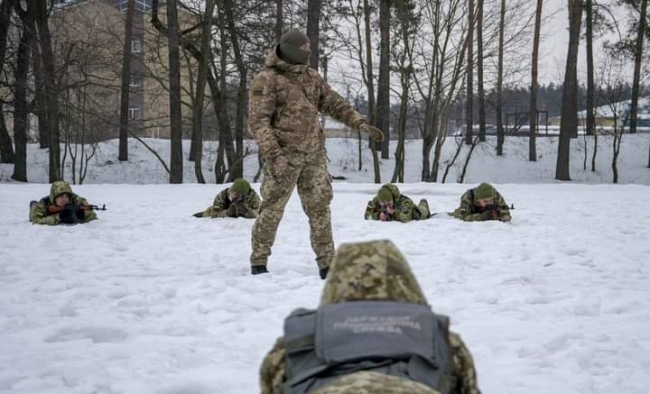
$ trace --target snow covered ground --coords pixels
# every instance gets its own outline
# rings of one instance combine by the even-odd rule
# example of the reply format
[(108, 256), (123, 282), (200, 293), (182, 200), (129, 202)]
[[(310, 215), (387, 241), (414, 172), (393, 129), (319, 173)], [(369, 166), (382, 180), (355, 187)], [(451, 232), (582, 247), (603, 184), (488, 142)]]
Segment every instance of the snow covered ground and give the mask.
[[(258, 371), (262, 358), (280, 334), (283, 318), (296, 306), (316, 307), (322, 286), (308, 241), (308, 225), (295, 193), (289, 203), (269, 265), (271, 274), (254, 277), (249, 274), (250, 232), (252, 221), (241, 219), (194, 219), (190, 214), (210, 204), (219, 185), (81, 185), (74, 189), (93, 203), (108, 205), (98, 221), (71, 227), (32, 226), (27, 220), (27, 202), (47, 194), (47, 185), (2, 184), (0, 197), (5, 203), (0, 238), (0, 393), (246, 394), (259, 392)], [(452, 329), (461, 334), (474, 354), (483, 393), (570, 394), (636, 394), (646, 392), (650, 382), (650, 291), (648, 257), (650, 253), (650, 187), (639, 185), (504, 184), (497, 187), (515, 207), (513, 223), (464, 223), (440, 214), (428, 221), (407, 224), (367, 222), (361, 219), (366, 202), (377, 188), (369, 184), (335, 183), (335, 197), (332, 204), (335, 241), (339, 243), (386, 238), (393, 240), (409, 260), (434, 310), (452, 316)], [(466, 185), (413, 183), (400, 186), (413, 199), (428, 198), (434, 211), (452, 211)]]
[[(131, 141), (129, 163), (116, 162), (117, 140), (102, 144), (100, 154), (91, 162), (86, 183), (73, 189), (94, 204), (106, 204), (109, 211), (99, 212), (100, 220), (73, 227), (32, 226), (28, 221), (28, 202), (48, 194), (48, 184), (7, 182), (12, 167), (0, 164), (0, 199), (5, 202), (0, 228), (0, 393), (33, 394), (212, 394), (257, 393), (259, 363), (281, 333), (283, 318), (296, 306), (316, 307), (322, 286), (309, 244), (307, 220), (295, 194), (289, 202), (269, 266), (271, 274), (253, 278), (249, 273), (251, 221), (242, 219), (194, 219), (191, 214), (208, 206), (223, 185), (169, 185), (161, 167), (144, 147)], [(452, 316), (452, 329), (460, 333), (474, 354), (483, 393), (637, 394), (646, 392), (650, 382), (650, 230), (650, 171), (647, 167), (648, 134), (624, 137), (620, 165), (622, 185), (611, 185), (611, 141), (601, 138), (597, 173), (582, 171), (582, 140), (573, 140), (572, 183), (554, 183), (556, 139), (539, 139), (539, 162), (526, 162), (527, 139), (507, 138), (504, 158), (494, 158), (493, 140), (476, 150), (468, 172), (468, 185), (419, 183), (421, 145), (417, 141), (408, 143), (407, 181), (400, 188), (414, 199), (427, 198), (436, 213), (454, 210), (463, 191), (483, 180), (494, 181), (508, 202), (515, 204), (513, 223), (463, 223), (441, 214), (428, 221), (406, 224), (363, 221), (364, 206), (378, 188), (372, 182), (370, 155), (364, 148), (364, 171), (357, 171), (355, 140), (328, 140), (331, 173), (349, 178), (334, 184), (333, 227), (336, 243), (388, 238), (397, 244), (410, 262), (434, 310)], [(47, 182), (46, 153), (30, 146), (28, 175), (31, 182)], [(215, 178), (208, 170), (214, 159), (214, 146), (207, 145), (204, 167), (209, 183)], [(246, 160), (246, 175), (251, 178), (258, 168), (253, 155)], [(169, 142), (148, 140), (167, 159)], [(382, 167), (384, 181), (392, 174), (393, 161), (387, 160)], [(185, 182), (193, 182), (193, 163), (186, 163)], [(453, 142), (444, 148), (444, 161), (453, 156)], [(453, 167), (448, 181), (455, 182), (460, 167)]]

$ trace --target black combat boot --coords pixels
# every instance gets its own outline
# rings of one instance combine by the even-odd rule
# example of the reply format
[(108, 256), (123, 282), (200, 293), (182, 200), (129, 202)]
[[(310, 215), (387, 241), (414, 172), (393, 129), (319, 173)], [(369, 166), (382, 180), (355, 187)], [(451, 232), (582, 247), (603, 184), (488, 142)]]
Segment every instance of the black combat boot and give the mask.
[(326, 267), (319, 270), (320, 278), (323, 280), (325, 280), (327, 276), (329, 269), (329, 267)]
[(262, 274), (267, 273), (269, 272), (266, 267), (265, 265), (254, 265), (252, 266), (251, 267), (251, 274), (254, 275)]

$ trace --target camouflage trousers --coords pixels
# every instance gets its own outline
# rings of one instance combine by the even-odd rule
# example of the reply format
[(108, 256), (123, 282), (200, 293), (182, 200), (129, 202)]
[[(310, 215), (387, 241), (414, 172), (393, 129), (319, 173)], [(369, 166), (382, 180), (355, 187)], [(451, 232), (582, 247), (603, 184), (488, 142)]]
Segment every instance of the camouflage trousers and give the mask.
[(262, 202), (260, 208), (260, 213), (252, 229), (252, 244), (251, 265), (266, 265), (276, 238), (277, 230), (286, 205), (296, 185), (303, 209), (309, 219), (311, 246), (316, 256), (317, 265), (320, 269), (328, 267), (334, 255), (334, 246), (332, 233), (330, 203), (333, 197), (331, 181), (331, 176), (328, 171), (325, 151), (311, 154), (293, 153), (286, 156), (289, 162), (289, 171), (283, 179), (274, 178), (271, 163), (265, 163), (263, 171), (264, 176), (261, 188)]

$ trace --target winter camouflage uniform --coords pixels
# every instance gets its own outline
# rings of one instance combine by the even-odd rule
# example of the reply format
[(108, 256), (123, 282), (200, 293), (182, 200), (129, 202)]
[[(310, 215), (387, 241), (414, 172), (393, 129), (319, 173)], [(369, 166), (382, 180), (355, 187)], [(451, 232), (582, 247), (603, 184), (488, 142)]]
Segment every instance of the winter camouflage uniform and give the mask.
[(311, 246), (316, 255), (317, 264), (321, 270), (328, 268), (334, 253), (334, 247), (331, 226), (330, 203), (333, 197), (331, 176), (328, 171), (325, 148), (325, 137), (318, 121), (318, 112), (326, 114), (350, 127), (357, 129), (364, 123), (364, 118), (339, 95), (326, 84), (317, 71), (303, 64), (290, 64), (279, 58), (279, 46), (268, 54), (264, 68), (253, 80), (250, 90), (249, 115), (249, 128), (259, 146), (259, 153), (264, 162), (263, 177), (261, 188), (262, 202), (259, 216), (252, 229), (252, 243), (251, 266), (266, 266), (285, 206), (297, 184), (303, 210), (309, 218)]
[(222, 218), (229, 217), (233, 218), (237, 217), (250, 218), (258, 218), (261, 203), (259, 195), (251, 188), (244, 197), (244, 201), (239, 204), (233, 204), (230, 198), (230, 188), (226, 188), (217, 194), (212, 205), (202, 212), (195, 214), (196, 217), (213, 218)]
[[(51, 185), (49, 196), (45, 196), (39, 201), (30, 205), (29, 221), (34, 224), (57, 225), (62, 223), (59, 213), (48, 213), (48, 207), (55, 205), (55, 198), (66, 193), (70, 195), (70, 203), (78, 205), (89, 205), (86, 199), (73, 193), (70, 186), (67, 182), (57, 181)], [(80, 223), (86, 223), (93, 220), (98, 219), (96, 213), (92, 210), (89, 209), (84, 211), (84, 216), (80, 221)]]
[[(428, 204), (426, 200), (421, 200), (417, 207), (414, 202), (408, 197), (400, 193), (399, 189), (396, 185), (388, 183), (382, 186), (382, 188), (387, 188), (392, 195), (392, 199), (395, 209), (395, 213), (391, 215), (391, 221), (408, 222), (412, 220), (424, 220), (430, 217), (430, 213)], [(365, 212), (365, 220), (380, 220), (380, 215), (381, 211), (380, 202), (378, 196), (376, 196), (368, 202)]]
[[(358, 301), (395, 301), (426, 305), (427, 301), (417, 281), (404, 258), (391, 241), (374, 241), (364, 243), (348, 244), (340, 246), (329, 272), (321, 297), (321, 305)], [(342, 376), (331, 383), (314, 391), (313, 394), (436, 394), (435, 390), (416, 382), (374, 372), (363, 371)], [(459, 394), (480, 394), (472, 356), (457, 333), (449, 332), (452, 364), (451, 375), (451, 392)], [(286, 378), (286, 351), (284, 339), (280, 338), (262, 362), (260, 375), (261, 394), (282, 394), (282, 385)]]
[(510, 211), (506, 203), (505, 199), (501, 196), (499, 192), (488, 184), (482, 184), (477, 187), (468, 190), (462, 195), (460, 205), (454, 212), (450, 213), (450, 215), (464, 221), (484, 221), (483, 215), (485, 208), (480, 207), (477, 202), (476, 192), (479, 187), (484, 186), (489, 186), (492, 190), (493, 205), (497, 207), (495, 211), (495, 218), (501, 221), (508, 222), (511, 220)]

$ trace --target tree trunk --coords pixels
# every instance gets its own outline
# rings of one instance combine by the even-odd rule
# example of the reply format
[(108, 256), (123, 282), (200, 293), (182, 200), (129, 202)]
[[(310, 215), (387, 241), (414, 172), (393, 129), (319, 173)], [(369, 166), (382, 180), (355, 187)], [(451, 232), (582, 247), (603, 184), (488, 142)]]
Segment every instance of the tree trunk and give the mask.
[(591, 170), (592, 172), (596, 172), (596, 157), (598, 149), (598, 133), (594, 131), (594, 147), (591, 162)]
[[(370, 12), (370, 7), (369, 0), (364, 0), (364, 14), (365, 36), (365, 43), (367, 60), (366, 73), (366, 85), (368, 92), (368, 98), (370, 118), (370, 124), (376, 125), (376, 111), (374, 89), (374, 82), (372, 60), (372, 46), (371, 35)], [(379, 162), (377, 155), (375, 141), (371, 138), (369, 138), (370, 147), (373, 158), (374, 180), (375, 183), (381, 183), (381, 176)]]
[(43, 78), (44, 86), (47, 117), (50, 138), (49, 161), (49, 179), (50, 183), (61, 180), (59, 132), (58, 90), (56, 84), (55, 64), (51, 39), (48, 22), (48, 0), (36, 0), (33, 4), (36, 8), (36, 22), (43, 68)]
[[(193, 116), (192, 120), (194, 140), (194, 155), (195, 173), (198, 183), (204, 184), (205, 180), (202, 171), (202, 140), (203, 110), (204, 96), (209, 65), (207, 57), (204, 56), (199, 63), (196, 87), (196, 96), (194, 101)], [(206, 54), (210, 49), (212, 15), (214, 8), (214, 0), (206, 0), (205, 5), (205, 13), (203, 17), (201, 35), (201, 53)]]
[(630, 120), (630, 124), (629, 133), (636, 133), (637, 129), (637, 118), (639, 93), (640, 75), (642, 65), (643, 55), (644, 32), (645, 32), (647, 24), (647, 4), (648, 0), (640, 0), (639, 26), (637, 30), (637, 36), (634, 54), (635, 60), (633, 80), (632, 90), (631, 107), (629, 116)]
[(537, 4), (535, 18), (535, 23), (533, 45), (531, 72), (531, 92), (529, 109), (530, 113), (529, 140), (529, 161), (535, 162), (537, 157), (536, 152), (537, 114), (538, 73), (538, 65), (541, 23), (541, 19), (543, 4), (543, 0), (537, 0)]
[(586, 104), (586, 135), (594, 135), (595, 127), (594, 100), (594, 71), (593, 48), (593, 11), (592, 0), (585, 0), (585, 9), (586, 33), (585, 31), (587, 66), (587, 81)]
[(243, 177), (243, 168), (244, 152), (243, 139), (246, 116), (248, 108), (248, 101), (247, 78), (248, 70), (244, 61), (239, 43), (239, 32), (236, 26), (232, 8), (232, 0), (224, 0), (224, 8), (227, 20), (232, 46), (232, 50), (239, 75), (239, 81), (235, 126), (235, 157), (234, 162), (230, 171), (233, 179), (239, 178)]
[(135, 0), (128, 0), (128, 4), (125, 27), (125, 34), (123, 48), (123, 58), (122, 62), (120, 112), (119, 146), (118, 161), (128, 161), (128, 120), (129, 98), (130, 80), (131, 74), (130, 70), (131, 56), (131, 48), (132, 30), (135, 5)]
[(4, 114), (3, 106), (0, 102), (0, 163), (15, 163), (15, 156), (13, 148), (12, 141), (7, 129)]
[(503, 84), (504, 37), (505, 21), (506, 1), (502, 0), (501, 3), (499, 27), (498, 63), (497, 78), (497, 92), (496, 115), (497, 141), (496, 153), (498, 157), (503, 155), (503, 148), (505, 136), (503, 126), (503, 94), (502, 90)]
[(182, 122), (181, 99), (180, 70), (180, 51), (179, 44), (180, 36), (178, 24), (177, 9), (176, 0), (167, 0), (168, 43), (169, 79), (170, 120), (171, 136), (170, 183), (175, 184), (183, 182), (183, 165), (182, 142)]
[(479, 141), (483, 142), (486, 141), (486, 122), (485, 101), (484, 82), (483, 53), (483, 18), (484, 0), (477, 0), (477, 60), (478, 94), (479, 116)]
[[(0, 9), (0, 70), (4, 70), (4, 65), (9, 24), (9, 20), (11, 13), (11, 0), (1, 0)], [(15, 157), (11, 138), (6, 127), (2, 103), (0, 103), (0, 163), (15, 163)]]
[[(218, 11), (218, 27), (221, 41), (220, 50), (219, 68), (220, 72), (218, 73), (220, 97), (216, 102), (220, 109), (220, 128), (219, 132), (220, 138), (220, 147), (222, 144), (225, 156), (227, 167), (223, 164), (220, 168), (224, 171), (220, 178), (224, 181), (235, 181), (232, 171), (235, 161), (230, 116), (228, 106), (229, 97), (227, 96), (228, 88), (227, 76), (228, 70), (228, 55), (225, 14), (224, 10), (221, 7)], [(224, 178), (227, 172), (229, 178)], [(216, 64), (213, 68), (217, 70)]]
[(279, 43), (281, 38), (283, 34), (283, 0), (276, 0), (276, 16), (275, 31), (275, 35), (276, 43)]
[[(47, 109), (44, 88), (42, 61), (39, 45), (37, 39), (33, 39), (32, 42), (32, 62), (34, 81), (34, 95), (36, 103), (36, 113), (38, 121), (38, 133), (39, 145), (41, 149), (49, 148), (50, 138), (50, 124), (47, 117)], [(34, 24), (34, 31), (36, 31), (36, 25)]]
[[(29, 107), (27, 96), (29, 86), (28, 75), (29, 71), (32, 34), (32, 12), (33, 6), (28, 5), (28, 10), (25, 15), (21, 16), (22, 28), (16, 60), (16, 68), (14, 74), (15, 83), (14, 96), (14, 123), (13, 127), (16, 153), (15, 158), (14, 171), (11, 177), (14, 181), (27, 182), (27, 166), (26, 155)], [(23, 10), (17, 9), (18, 13)]]
[(380, 13), (379, 17), (380, 35), (380, 59), (377, 98), (377, 126), (384, 134), (384, 140), (380, 143), (381, 155), (383, 159), (389, 159), (390, 123), (390, 0), (380, 0)]
[(473, 60), (473, 35), (475, 19), (474, 16), (474, 0), (468, 0), (468, 21), (467, 44), (467, 50), (466, 89), (466, 111), (465, 115), (466, 119), (466, 123), (465, 144), (471, 145), (473, 140)]
[(555, 179), (567, 181), (571, 180), (570, 177), (570, 146), (571, 138), (577, 134), (577, 61), (582, 11), (582, 4), (581, 0), (568, 0), (569, 10), (569, 41), (564, 84), (563, 93), (560, 131)]
[(321, 0), (308, 0), (307, 13), (307, 35), (311, 44), (311, 53), (309, 65), (316, 70), (318, 70), (319, 56), (319, 24), (321, 9)]

